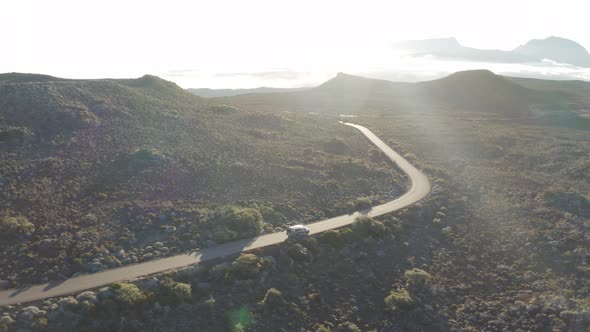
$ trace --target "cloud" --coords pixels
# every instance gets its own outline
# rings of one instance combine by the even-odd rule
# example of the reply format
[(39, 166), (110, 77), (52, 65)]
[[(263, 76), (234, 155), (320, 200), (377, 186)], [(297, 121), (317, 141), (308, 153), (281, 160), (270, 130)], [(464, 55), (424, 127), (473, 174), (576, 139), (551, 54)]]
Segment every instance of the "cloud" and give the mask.
[(578, 67), (547, 60), (534, 62), (522, 63), (511, 63), (481, 62), (454, 60), (447, 60), (435, 58), (423, 57), (418, 58), (412, 57), (400, 58), (396, 65), (382, 65), (381, 67), (368, 70), (353, 72), (352, 74), (374, 78), (384, 79), (392, 81), (411, 82), (430, 80), (437, 79), (459, 71), (478, 69), (488, 69), (497, 74), (508, 76), (532, 78), (558, 80), (579, 80), (590, 81), (590, 69)]

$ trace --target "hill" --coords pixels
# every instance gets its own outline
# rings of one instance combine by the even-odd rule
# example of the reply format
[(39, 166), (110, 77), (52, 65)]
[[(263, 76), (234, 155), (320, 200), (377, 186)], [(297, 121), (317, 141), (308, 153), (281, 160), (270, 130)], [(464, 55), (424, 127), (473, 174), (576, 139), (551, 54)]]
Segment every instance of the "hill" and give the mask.
[(56, 134), (99, 125), (104, 120), (112, 121), (118, 119), (141, 116), (146, 120), (156, 112), (160, 115), (172, 112), (190, 112), (203, 105), (202, 100), (182, 90), (174, 84), (149, 75), (134, 80), (70, 80), (54, 78), (49, 76), (24, 74), (0, 75), (0, 106), (4, 123), (11, 126), (22, 126), (30, 129), (38, 140), (47, 139)]
[(436, 104), (459, 108), (486, 111), (512, 116), (522, 116), (528, 114), (529, 106), (541, 102), (542, 98), (541, 94), (494, 73), (488, 70), (474, 70), (455, 73), (441, 79), (429, 82), (417, 83), (414, 88), (417, 94), (431, 100)]
[(59, 78), (47, 75), (37, 74), (10, 73), (0, 73), (0, 83), (11, 83), (34, 82), (39, 82), (60, 81), (64, 81), (64, 79)]
[(249, 105), (253, 107), (280, 107), (285, 110), (290, 111), (347, 114), (357, 114), (375, 112), (394, 112), (402, 108), (418, 110), (438, 109), (442, 111), (450, 109), (469, 110), (494, 113), (514, 117), (526, 116), (529, 111), (529, 106), (545, 102), (545, 98), (538, 92), (520, 85), (509, 79), (486, 70), (475, 70), (456, 73), (444, 78), (428, 82), (412, 83), (398, 83), (367, 78), (341, 73), (334, 78), (315, 88), (305, 91), (269, 95), (241, 96), (225, 99), (225, 101), (243, 106)]

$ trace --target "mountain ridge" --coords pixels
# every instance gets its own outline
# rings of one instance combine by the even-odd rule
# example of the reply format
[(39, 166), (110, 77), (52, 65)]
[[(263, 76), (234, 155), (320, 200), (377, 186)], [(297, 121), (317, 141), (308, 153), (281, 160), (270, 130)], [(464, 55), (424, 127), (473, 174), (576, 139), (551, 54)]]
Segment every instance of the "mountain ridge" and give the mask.
[(399, 109), (422, 110), (436, 109), (443, 110), (471, 110), (500, 115), (507, 118), (523, 118), (533, 116), (532, 107), (539, 107), (550, 110), (562, 110), (571, 111), (572, 107), (583, 109), (588, 103), (586, 84), (573, 84), (542, 80), (530, 81), (499, 75), (485, 69), (477, 70), (460, 71), (439, 79), (421, 82), (395, 82), (340, 73), (331, 79), (309, 90), (271, 94), (247, 95), (221, 98), (225, 103), (261, 109), (279, 107), (289, 112), (305, 112), (333, 114), (360, 114), (370, 112), (394, 112)]
[(222, 89), (200, 88), (188, 88), (187, 90), (193, 94), (204, 98), (208, 98), (225, 97), (241, 95), (247, 94), (266, 93), (276, 93), (296, 91), (305, 90), (310, 88), (279, 88), (267, 87), (263, 86), (263, 87), (252, 88), (232, 89)]

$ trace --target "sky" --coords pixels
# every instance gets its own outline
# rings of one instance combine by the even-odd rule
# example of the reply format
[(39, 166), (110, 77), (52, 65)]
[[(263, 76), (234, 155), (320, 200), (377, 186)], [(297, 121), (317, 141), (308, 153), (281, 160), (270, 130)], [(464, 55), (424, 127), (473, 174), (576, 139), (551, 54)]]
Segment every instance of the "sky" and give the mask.
[[(163, 1), (103, 0), (99, 1), (41, 0), (0, 0), (0, 26), (3, 41), (0, 53), (0, 72), (34, 72), (69, 78), (138, 77), (148, 73), (174, 81), (183, 87), (239, 88), (266, 85), (282, 87), (315, 85), (340, 72), (404, 79), (427, 79), (450, 71), (485, 66), (499, 72), (544, 71), (537, 68), (506, 68), (491, 64), (464, 64), (435, 62), (430, 59), (403, 59), (391, 53), (391, 43), (398, 40), (455, 37), (464, 45), (478, 48), (510, 50), (531, 39), (558, 36), (574, 40), (590, 49), (590, 37), (587, 26), (590, 3), (586, 0), (535, 1), (523, 0), (472, 1), (468, 0), (426, 1), (422, 0), (400, 1), (306, 1), (217, 0), (213, 1)], [(549, 70), (585, 79), (590, 73), (570, 68), (555, 69), (553, 65)]]

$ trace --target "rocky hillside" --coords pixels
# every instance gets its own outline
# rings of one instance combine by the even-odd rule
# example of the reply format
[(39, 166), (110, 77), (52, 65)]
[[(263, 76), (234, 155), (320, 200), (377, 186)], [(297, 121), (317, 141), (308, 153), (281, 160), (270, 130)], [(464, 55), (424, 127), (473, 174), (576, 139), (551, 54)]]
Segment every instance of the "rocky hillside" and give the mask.
[[(350, 211), (358, 197), (367, 196), (376, 202), (393, 197), (403, 190), (403, 181), (377, 154), (371, 159), (369, 145), (362, 136), (330, 119), (319, 119), (248, 111), (204, 100), (167, 81), (148, 75), (137, 79), (119, 80), (68, 80), (38, 75), (8, 74), (0, 76), (0, 235), (0, 279), (14, 283), (39, 282), (136, 262), (237, 238), (271, 231), (288, 223), (309, 221)], [(232, 217), (238, 215), (252, 215), (252, 227), (240, 227)]]

